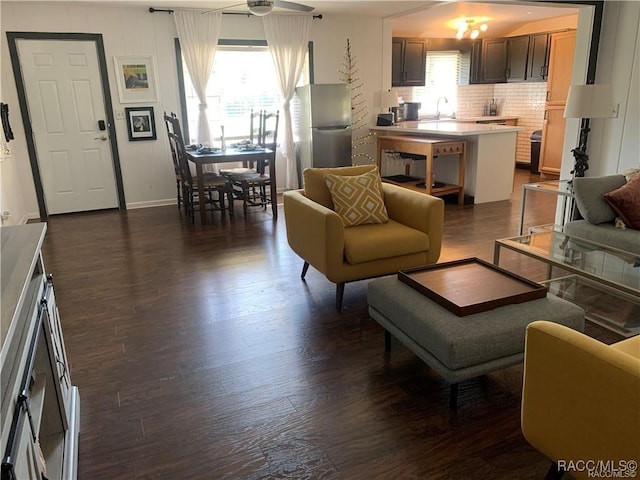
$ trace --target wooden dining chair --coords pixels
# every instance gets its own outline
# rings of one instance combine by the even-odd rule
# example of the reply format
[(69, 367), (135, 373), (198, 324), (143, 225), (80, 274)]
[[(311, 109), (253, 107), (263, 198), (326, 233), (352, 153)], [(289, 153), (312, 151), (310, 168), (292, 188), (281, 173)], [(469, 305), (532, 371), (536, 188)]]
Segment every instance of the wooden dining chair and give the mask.
[(182, 176), (176, 150), (174, 143), (171, 138), (171, 136), (174, 132), (173, 131), (174, 125), (171, 117), (164, 111), (164, 121), (167, 133), (169, 140), (170, 150), (176, 181), (176, 191), (177, 203), (179, 210), (181, 207), (183, 202), (182, 191)]
[[(171, 148), (176, 154), (177, 163), (180, 174), (182, 201), (187, 215), (195, 222), (195, 212), (199, 205), (198, 188), (197, 179), (191, 170), (179, 121), (174, 112), (169, 115), (165, 115), (165, 121), (168, 125), (168, 135)], [(211, 172), (205, 172), (204, 177), (204, 188), (206, 199), (206, 204), (214, 210), (218, 210), (225, 214), (228, 200), (230, 206), (229, 211), (230, 216), (233, 217), (233, 201), (231, 184), (225, 177)], [(213, 196), (217, 192), (217, 198)]]
[[(256, 162), (255, 167), (228, 170), (220, 172), (230, 181), (234, 189), (234, 197), (243, 200), (243, 211), (246, 216), (249, 206), (259, 206), (266, 209), (271, 200), (269, 188), (271, 184), (270, 169), (270, 158), (266, 157)], [(252, 143), (272, 151), (274, 160), (277, 146), (277, 135), (279, 123), (279, 110), (272, 114), (262, 110), (259, 115), (259, 124), (257, 140)], [(253, 135), (254, 123), (254, 115), (252, 110), (251, 119), (251, 128)]]

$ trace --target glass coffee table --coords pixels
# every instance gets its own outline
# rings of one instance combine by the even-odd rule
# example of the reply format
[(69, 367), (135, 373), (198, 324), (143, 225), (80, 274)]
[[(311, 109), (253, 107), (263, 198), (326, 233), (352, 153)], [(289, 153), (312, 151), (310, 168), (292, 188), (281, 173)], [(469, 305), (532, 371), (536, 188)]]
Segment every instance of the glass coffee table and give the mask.
[(507, 249), (542, 262), (546, 264), (546, 279), (539, 282), (546, 285), (550, 293), (570, 301), (585, 309), (587, 319), (626, 337), (640, 333), (640, 255), (599, 244), (554, 230), (547, 230), (495, 241), (493, 263), (499, 266), (501, 249)]

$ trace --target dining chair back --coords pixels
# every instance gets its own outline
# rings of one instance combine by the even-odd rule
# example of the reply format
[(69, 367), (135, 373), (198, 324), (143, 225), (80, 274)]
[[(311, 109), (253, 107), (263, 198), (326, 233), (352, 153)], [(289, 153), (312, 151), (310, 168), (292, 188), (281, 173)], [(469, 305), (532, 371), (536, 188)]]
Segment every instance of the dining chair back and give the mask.
[(263, 110), (253, 111), (255, 110), (251, 109), (250, 116), (250, 124), (249, 139), (251, 143), (255, 144), (259, 144), (261, 139), (262, 131), (262, 124)]
[(181, 177), (184, 182), (192, 183), (193, 180), (186, 153), (186, 146), (184, 142), (179, 120), (173, 111), (169, 116), (165, 115), (165, 121), (167, 125), (168, 134), (172, 150), (175, 151), (176, 163), (177, 169)]
[(174, 131), (175, 127), (173, 122), (173, 118), (164, 111), (164, 121), (167, 133), (169, 139), (170, 151), (176, 179), (176, 192), (178, 209), (181, 207), (184, 200), (182, 196), (182, 178), (181, 168), (179, 164), (178, 156), (174, 138), (172, 137), (175, 135)]
[[(268, 113), (264, 110), (260, 110), (257, 114), (252, 110), (250, 115), (250, 140), (256, 145), (270, 150), (274, 153), (256, 161), (255, 169), (252, 162), (242, 168), (223, 170), (221, 174), (228, 178), (234, 188), (234, 197), (243, 201), (243, 210), (246, 216), (248, 206), (260, 206), (266, 209), (271, 199), (270, 191), (271, 181), (269, 169), (270, 158), (274, 158), (277, 145), (277, 134), (279, 122), (279, 111)], [(256, 134), (256, 125), (258, 126)]]
[[(277, 138), (279, 122), (279, 111), (268, 113), (265, 111), (261, 117), (261, 132), (260, 145), (275, 152), (277, 148)], [(257, 167), (258, 172), (264, 175), (267, 166), (269, 166), (268, 159), (259, 161)]]

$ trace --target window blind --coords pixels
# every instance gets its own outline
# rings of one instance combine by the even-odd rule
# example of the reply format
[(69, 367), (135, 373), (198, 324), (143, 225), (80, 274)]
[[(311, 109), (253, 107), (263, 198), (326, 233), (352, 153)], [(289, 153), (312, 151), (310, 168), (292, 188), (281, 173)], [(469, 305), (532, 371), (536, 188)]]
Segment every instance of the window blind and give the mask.
[(438, 99), (444, 97), (448, 100), (448, 104), (441, 100), (439, 106), (441, 114), (449, 115), (456, 111), (457, 104), (457, 89), (463, 65), (460, 59), (460, 52), (456, 51), (443, 51), (433, 52), (429, 51), (426, 57), (426, 79), (424, 87), (415, 87), (413, 97), (415, 101), (421, 102), (420, 115), (434, 115), (436, 112)]

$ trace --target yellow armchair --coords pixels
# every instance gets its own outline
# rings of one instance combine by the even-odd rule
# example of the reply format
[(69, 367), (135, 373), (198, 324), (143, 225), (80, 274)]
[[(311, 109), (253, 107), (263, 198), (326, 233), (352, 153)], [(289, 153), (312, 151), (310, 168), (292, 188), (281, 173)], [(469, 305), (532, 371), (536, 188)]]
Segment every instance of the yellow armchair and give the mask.
[(547, 478), (560, 478), (566, 470), (576, 479), (613, 477), (611, 468), (637, 475), (637, 464), (640, 460), (640, 335), (611, 345), (607, 345), (565, 326), (545, 321), (538, 321), (528, 325), (526, 338), (521, 420), (523, 434), (529, 443), (553, 461)]
[(440, 254), (443, 231), (444, 205), (442, 199), (412, 191), (390, 184), (382, 183), (384, 201), (390, 221), (382, 224), (369, 224), (345, 227), (340, 217), (333, 209), (330, 192), (324, 181), (324, 173), (338, 175), (357, 175), (376, 169), (373, 165), (323, 169), (305, 169), (305, 189), (285, 192), (283, 198), (287, 236), (289, 245), (304, 261), (301, 277), (304, 278), (310, 265), (336, 284), (336, 310), (341, 308), (345, 283), (395, 273), (401, 269), (436, 263)]

